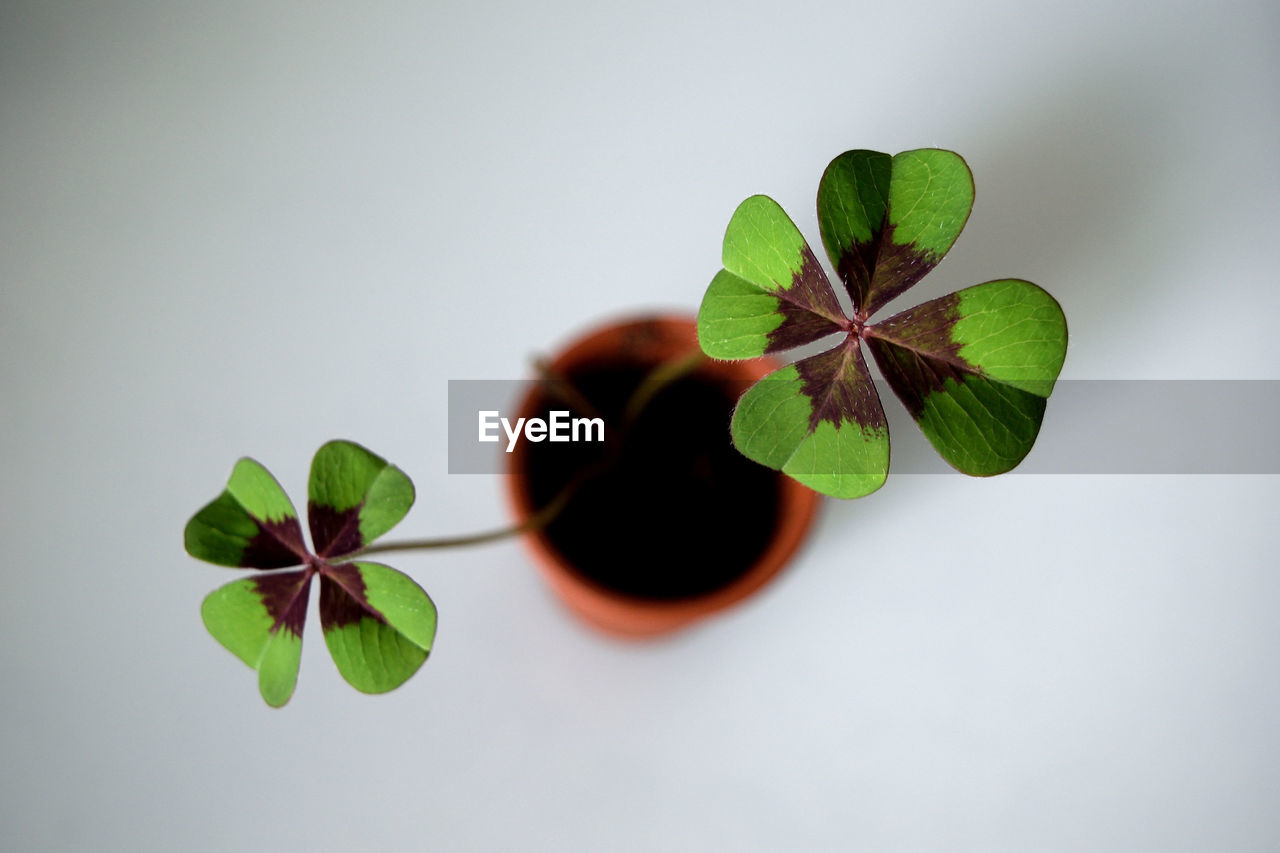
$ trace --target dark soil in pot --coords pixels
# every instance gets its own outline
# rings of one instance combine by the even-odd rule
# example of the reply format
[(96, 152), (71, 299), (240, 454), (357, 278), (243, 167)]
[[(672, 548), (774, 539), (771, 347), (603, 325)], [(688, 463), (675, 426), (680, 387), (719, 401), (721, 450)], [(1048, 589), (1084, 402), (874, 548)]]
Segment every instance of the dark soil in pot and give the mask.
[[(628, 428), (621, 428), (626, 404), (651, 367), (619, 362), (578, 368), (565, 377), (605, 420), (605, 442), (529, 443), (525, 449), (528, 490), (534, 506), (547, 506), (578, 473), (597, 465), (600, 472), (583, 482), (566, 508), (545, 530), (546, 539), (578, 572), (591, 581), (623, 595), (658, 601), (687, 599), (713, 592), (735, 581), (758, 560), (777, 530), (780, 495), (780, 475), (743, 457), (731, 444), (729, 425), (733, 407), (744, 387), (696, 371), (671, 383), (654, 396)], [(546, 419), (551, 410), (568, 410), (578, 417), (588, 415), (559, 399), (544, 398), (535, 415)]]

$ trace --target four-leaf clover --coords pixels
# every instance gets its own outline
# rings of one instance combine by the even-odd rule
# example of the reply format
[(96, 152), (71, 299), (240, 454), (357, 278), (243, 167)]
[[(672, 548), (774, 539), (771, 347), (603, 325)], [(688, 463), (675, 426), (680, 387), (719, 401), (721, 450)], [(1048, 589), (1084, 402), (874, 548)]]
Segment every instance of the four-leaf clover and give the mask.
[(383, 564), (348, 559), (402, 520), (415, 499), (413, 485), (403, 472), (358, 444), (333, 440), (320, 448), (312, 461), (308, 491), (308, 520), (314, 552), (307, 550), (296, 512), (286, 493), (264, 467), (248, 457), (238, 461), (222, 494), (194, 515), (185, 528), (185, 548), (191, 556), (222, 566), (270, 570), (301, 566), (298, 570), (266, 573), (225, 585), (208, 596), (201, 607), (204, 623), (215, 639), (259, 673), (259, 690), (267, 703), (276, 708), (288, 702), (296, 683), (311, 580), (320, 576), (320, 618), (325, 641), (342, 676), (359, 691), (378, 694), (396, 688), (416, 672), (429, 653), (436, 629), (437, 611), (427, 594), (409, 577)]
[(762, 194), (747, 199), (736, 210), (725, 233), (721, 270), (709, 285), (698, 316), (698, 336), (704, 352), (714, 358), (743, 359), (783, 351), (836, 334), (843, 336), (835, 348), (783, 367), (753, 385), (739, 401), (730, 426), (734, 443), (747, 457), (789, 475), (817, 491), (846, 499), (875, 492), (887, 478), (890, 442), (884, 413), (861, 350), (864, 340), (889, 385), (945, 460), (964, 473), (984, 476), (1007, 472), (1021, 461), (1035, 443), (1047, 400), (1066, 356), (1066, 320), (1055, 299), (1031, 282), (1013, 279), (986, 282), (925, 303), (872, 325), (870, 316), (930, 272), (952, 246), (969, 217), (974, 191), (971, 173), (959, 154), (925, 148), (892, 155), (862, 150), (846, 152), (830, 163), (819, 184), (817, 207), (823, 245), (853, 304), (853, 317), (846, 316), (823, 269), (796, 226), (776, 202)]

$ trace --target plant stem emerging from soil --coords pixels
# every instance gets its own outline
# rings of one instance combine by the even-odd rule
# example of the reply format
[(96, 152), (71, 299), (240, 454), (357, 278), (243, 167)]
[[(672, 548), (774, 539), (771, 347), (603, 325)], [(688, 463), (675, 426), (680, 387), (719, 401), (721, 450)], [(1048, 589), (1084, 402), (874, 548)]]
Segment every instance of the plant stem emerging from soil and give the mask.
[(351, 554), (350, 558), (358, 558), (371, 554), (383, 552), (448, 548), (484, 544), (539, 530), (555, 519), (564, 509), (583, 482), (599, 472), (594, 468), (582, 473), (567, 484), (553, 500), (535, 514), (519, 524), (480, 533), (451, 537), (414, 539), (375, 544)]
[[(353, 559), (383, 552), (437, 549), (486, 544), (543, 529), (560, 515), (584, 483), (604, 472), (616, 462), (617, 450), (624, 442), (619, 442), (614, 452), (595, 465), (580, 472), (543, 508), (519, 524), (480, 533), (451, 537), (413, 539), (375, 544), (349, 555)], [(698, 369), (707, 359), (696, 349), (684, 355), (658, 364), (639, 382), (625, 406), (622, 428), (623, 438), (636, 419), (661, 391)], [(535, 360), (535, 368), (542, 378), (560, 389), (558, 394), (568, 397), (566, 401), (583, 411), (595, 412), (595, 408), (562, 376), (554, 372), (541, 360)]]

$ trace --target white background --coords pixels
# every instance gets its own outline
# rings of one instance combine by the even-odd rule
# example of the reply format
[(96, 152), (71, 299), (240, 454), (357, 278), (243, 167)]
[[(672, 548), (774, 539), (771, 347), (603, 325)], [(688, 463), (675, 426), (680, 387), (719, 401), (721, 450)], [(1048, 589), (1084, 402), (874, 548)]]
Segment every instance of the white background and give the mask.
[(816, 244), (814, 193), (825, 163), (847, 148), (952, 147), (975, 171), (978, 203), (952, 255), (900, 305), (996, 277), (1025, 276), (1058, 296), (1072, 326), (1065, 378), (1280, 378), (1280, 296), (1274, 264), (1280, 190), (1280, 13), (1274, 3), (646, 3), (430, 4), (156, 3), (5, 3), (0, 10), (0, 533), (5, 543), (0, 618), (0, 847), (9, 850), (820, 850), (1272, 850), (1280, 848), (1279, 477), (901, 476), (864, 501), (828, 504), (810, 545), (785, 576), (744, 608), (670, 640), (635, 647), (604, 640), (566, 618), (515, 543), (392, 560), (429, 590), (441, 612), (436, 648), (422, 672), (393, 695), (366, 698), (341, 682), (312, 623), (296, 696), (282, 712), (261, 703), (253, 674), (204, 633), (199, 600), (237, 573), (190, 560), (180, 546), (185, 519), (220, 490), (237, 456), (254, 455), (300, 496), (312, 450), (329, 437), (355, 438), (412, 475), (420, 498), (397, 536), (463, 533), (505, 523), (499, 478), (445, 474), (446, 380), (521, 377), (530, 356), (605, 318), (652, 307), (694, 310), (719, 262), (721, 234), (736, 203), (756, 191), (775, 196)]

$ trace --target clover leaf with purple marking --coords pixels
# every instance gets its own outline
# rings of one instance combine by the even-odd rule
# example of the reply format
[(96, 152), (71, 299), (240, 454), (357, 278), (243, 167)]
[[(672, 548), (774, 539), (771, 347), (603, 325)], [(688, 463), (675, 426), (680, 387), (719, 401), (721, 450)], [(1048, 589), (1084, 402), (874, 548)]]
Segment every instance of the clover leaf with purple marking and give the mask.
[(436, 608), (424, 591), (409, 577), (385, 565), (350, 558), (403, 519), (414, 500), (414, 486), (403, 472), (358, 444), (333, 440), (320, 448), (313, 459), (308, 488), (308, 520), (314, 552), (307, 550), (295, 508), (276, 480), (263, 466), (248, 457), (237, 461), (224, 492), (194, 515), (185, 528), (185, 548), (191, 556), (218, 565), (267, 571), (302, 566), (290, 571), (273, 571), (227, 584), (209, 595), (201, 605), (206, 629), (226, 648), (258, 672), (260, 695), (273, 707), (283, 706), (293, 694), (299, 666), (303, 631), (312, 579), (320, 576), (319, 610), (325, 641), (342, 677), (359, 691), (379, 694), (398, 687), (416, 672), (428, 656), (437, 626)]
[(1064, 361), (1067, 338), (1066, 320), (1056, 300), (1038, 286), (1018, 278), (990, 281), (944, 296), (872, 324), (871, 315), (926, 275), (951, 248), (968, 219), (975, 194), (971, 172), (959, 154), (925, 148), (893, 155), (856, 149), (834, 159), (823, 174), (817, 196), (819, 226), (825, 249), (852, 302), (853, 317), (846, 316), (822, 267), (795, 225), (775, 201), (759, 194), (738, 206), (725, 233), (721, 270), (710, 283), (698, 315), (698, 337), (704, 353), (718, 359), (745, 359), (780, 352), (833, 335), (843, 336), (835, 348), (785, 366), (756, 383), (739, 399), (731, 423), (732, 440), (744, 455), (825, 494), (848, 499), (869, 494), (885, 483), (889, 465), (889, 438), (885, 416), (861, 349), (864, 340), (888, 383), (945, 461), (966, 474), (988, 476), (1011, 470), (1028, 454), (1037, 437), (1047, 401)]

